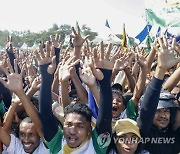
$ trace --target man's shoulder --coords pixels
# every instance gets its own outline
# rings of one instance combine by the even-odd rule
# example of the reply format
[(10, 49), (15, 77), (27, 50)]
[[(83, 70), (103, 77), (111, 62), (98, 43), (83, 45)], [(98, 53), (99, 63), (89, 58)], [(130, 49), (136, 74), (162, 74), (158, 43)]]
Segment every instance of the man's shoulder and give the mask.
[(7, 153), (14, 153), (25, 154), (22, 143), (21, 143), (20, 139), (13, 134), (10, 134), (10, 138), (11, 137), (9, 146), (7, 147), (6, 148)]
[(43, 142), (41, 139), (39, 145), (33, 153), (34, 154), (43, 154), (41, 153), (45, 154), (49, 154), (50, 152), (48, 148), (47, 149)]

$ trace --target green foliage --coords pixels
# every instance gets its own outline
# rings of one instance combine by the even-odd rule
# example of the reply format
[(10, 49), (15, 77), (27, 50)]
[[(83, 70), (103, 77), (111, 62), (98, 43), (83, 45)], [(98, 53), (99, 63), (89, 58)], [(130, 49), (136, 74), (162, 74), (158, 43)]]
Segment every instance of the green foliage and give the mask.
[[(6, 40), (7, 36), (11, 34), (13, 39), (13, 46), (16, 47), (20, 47), (25, 43), (30, 47), (32, 47), (34, 43), (34, 42), (39, 43), (40, 41), (43, 42), (48, 41), (50, 35), (54, 36), (57, 34), (61, 36), (61, 40), (65, 40), (63, 39), (67, 36), (65, 35), (69, 35), (73, 32), (72, 31), (71, 25), (65, 24), (63, 24), (59, 26), (55, 23), (56, 24), (53, 24), (51, 28), (50, 27), (47, 31), (45, 30), (44, 30), (38, 33), (31, 32), (30, 30), (24, 31), (14, 31), (10, 32), (6, 30), (2, 31), (0, 29), (0, 45), (1, 47), (5, 47), (6, 43)], [(91, 41), (95, 39), (98, 35), (98, 33), (91, 30), (92, 29), (86, 26), (88, 25), (82, 25), (81, 30), (81, 34), (82, 32), (83, 37), (87, 35), (90, 35), (89, 40)], [(121, 39), (122, 39), (122, 35), (120, 34), (115, 35)], [(131, 38), (131, 39), (135, 46), (134, 39), (135, 38)]]
[(63, 41), (66, 35), (70, 35), (72, 31), (71, 26), (66, 24), (63, 24), (65, 25), (62, 25), (59, 27), (59, 31), (61, 36), (61, 38)]
[(82, 25), (82, 28), (81, 29), (84, 35), (87, 36), (85, 35), (90, 35), (89, 39), (90, 41), (94, 40), (97, 35), (98, 37), (98, 33), (97, 32), (93, 32), (92, 33), (91, 28), (87, 27), (86, 25)]
[(38, 33), (31, 32), (30, 30), (24, 31), (14, 31), (10, 32), (6, 30), (5, 31), (1, 31), (0, 29), (0, 45), (1, 47), (5, 47), (6, 43), (6, 39), (8, 35), (11, 35), (13, 39), (13, 46), (16, 47), (21, 47), (25, 42), (29, 47), (33, 46), (34, 42), (40, 43), (38, 42), (42, 41), (40, 42), (48, 41), (50, 35), (55, 36), (56, 34), (61, 35), (61, 39), (64, 39), (66, 35), (72, 34), (71, 33), (71, 25), (63, 24), (65, 25), (60, 25), (60, 28), (57, 24), (53, 24), (52, 28), (48, 29), (48, 31), (45, 30)]
[(0, 46), (5, 47), (6, 39), (9, 33), (6, 29), (5, 31), (0, 31)]
[[(52, 28), (49, 28), (48, 31), (45, 30), (38, 33), (31, 32), (30, 30), (24, 31), (12, 31), (10, 34), (10, 32), (6, 30), (4, 31), (0, 31), (0, 46), (5, 47), (6, 41), (7, 36), (11, 34), (11, 35), (13, 39), (13, 46), (17, 47), (21, 47), (22, 46), (24, 42), (29, 46), (33, 46), (34, 42), (40, 43), (38, 42), (44, 42), (48, 40), (50, 35), (54, 36), (57, 34), (61, 36), (61, 40), (65, 40), (64, 39), (66, 35), (70, 35), (72, 31), (71, 25), (65, 24), (59, 26), (55, 23), (56, 24), (53, 24)], [(90, 35), (89, 40), (93, 40), (98, 34), (96, 32), (92, 32), (90, 28), (85, 25), (82, 26), (82, 31), (84, 35)]]

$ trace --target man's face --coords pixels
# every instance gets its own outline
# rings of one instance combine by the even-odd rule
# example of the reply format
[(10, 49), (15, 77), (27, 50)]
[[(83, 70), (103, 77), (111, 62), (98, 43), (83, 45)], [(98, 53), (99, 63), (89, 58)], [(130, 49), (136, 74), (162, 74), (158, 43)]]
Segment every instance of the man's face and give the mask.
[(91, 127), (90, 122), (87, 121), (85, 117), (79, 114), (75, 113), (71, 113), (66, 115), (64, 123), (64, 135), (68, 146), (72, 148), (75, 148), (82, 144), (83, 140), (84, 142), (88, 136), (91, 132)]
[(157, 110), (154, 117), (153, 122), (153, 123), (158, 129), (162, 129), (167, 127), (170, 121), (170, 109), (166, 108), (161, 108), (163, 109), (157, 109)]
[(37, 131), (36, 127), (35, 127), (34, 123), (21, 122), (19, 129), (19, 138), (21, 141), (25, 152), (28, 153), (33, 153), (35, 150), (39, 145), (40, 138)]
[(124, 109), (124, 105), (122, 99), (122, 97), (117, 93), (113, 92), (113, 96), (112, 107), (112, 116), (113, 118), (117, 118), (121, 113)]

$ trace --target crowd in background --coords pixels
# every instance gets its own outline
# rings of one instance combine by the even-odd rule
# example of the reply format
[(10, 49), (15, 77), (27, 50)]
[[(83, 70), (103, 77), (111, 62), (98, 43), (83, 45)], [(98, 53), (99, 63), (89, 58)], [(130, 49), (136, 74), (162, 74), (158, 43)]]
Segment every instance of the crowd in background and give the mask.
[(39, 42), (39, 48), (29, 51), (23, 51), (19, 52), (13, 45), (13, 39), (8, 36), (5, 52), (0, 52), (0, 143), (1, 141), (0, 153), (7, 154), (23, 154), (27, 153), (40, 154), (50, 153), (55, 154), (61, 153), (66, 154), (89, 154), (93, 153), (102, 154), (140, 154), (144, 153), (159, 154), (178, 154), (180, 151), (180, 116), (179, 104), (180, 88), (180, 46), (173, 37), (168, 38), (164, 35), (155, 39), (151, 46), (151, 51), (147, 53), (145, 48), (137, 47), (126, 48), (116, 47), (113, 43), (105, 44), (102, 41), (97, 44), (93, 44), (88, 41), (88, 36), (82, 37), (80, 27), (76, 31), (73, 26), (70, 44), (67, 48), (62, 48), (62, 43), (59, 36), (50, 36), (50, 39), (44, 43)]

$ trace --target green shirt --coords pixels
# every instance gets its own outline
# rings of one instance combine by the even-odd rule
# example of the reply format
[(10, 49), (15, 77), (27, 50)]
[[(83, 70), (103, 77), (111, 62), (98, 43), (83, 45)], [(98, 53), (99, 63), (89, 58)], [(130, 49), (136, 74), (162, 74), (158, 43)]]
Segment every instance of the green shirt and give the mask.
[[(59, 128), (56, 134), (53, 139), (49, 142), (45, 141), (47, 142), (45, 142), (47, 146), (50, 150), (50, 153), (53, 154), (57, 154), (61, 151), (63, 147), (62, 148), (63, 133), (62, 128), (59, 127)], [(91, 133), (91, 138), (89, 139), (92, 139), (92, 144), (90, 144), (94, 146), (90, 149), (93, 149), (91, 150), (98, 154), (105, 154), (107, 150), (108, 146), (110, 142), (110, 140), (106, 143), (109, 143), (105, 146), (101, 146), (98, 142), (98, 135), (96, 131), (96, 129), (94, 129)], [(87, 143), (89, 141), (88, 139)]]
[(126, 111), (127, 118), (129, 118), (136, 121), (136, 120), (138, 116), (136, 109), (132, 100), (133, 99), (130, 99), (127, 104)]

